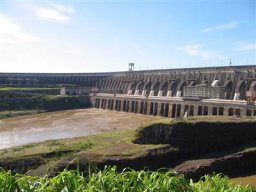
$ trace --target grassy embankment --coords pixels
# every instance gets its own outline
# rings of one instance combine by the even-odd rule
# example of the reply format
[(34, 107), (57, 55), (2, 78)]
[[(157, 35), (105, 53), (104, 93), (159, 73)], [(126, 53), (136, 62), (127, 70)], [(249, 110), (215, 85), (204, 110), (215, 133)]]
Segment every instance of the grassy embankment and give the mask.
[(47, 111), (43, 109), (32, 109), (30, 110), (9, 110), (1, 111), (0, 114), (0, 119), (12, 117), (27, 115), (29, 115), (41, 113)]
[(10, 87), (0, 87), (0, 119), (2, 118), (18, 116), (23, 115), (27, 115), (39, 113), (47, 111), (63, 110), (68, 109), (73, 109), (78, 108), (89, 107), (90, 103), (89, 99), (83, 99), (83, 101), (77, 97), (73, 96), (62, 96), (58, 95), (60, 91), (59, 87), (51, 88), (41, 88), (35, 87), (31, 88), (27, 87), (26, 88)]
[[(90, 136), (57, 140), (48, 141), (0, 150), (0, 167), (4, 167), (5, 170), (11, 170), (15, 173), (25, 173), (30, 176), (19, 175), (11, 176), (9, 172), (0, 172), (2, 180), (0, 185), (10, 187), (10, 189), (21, 187), (30, 187), (32, 192), (36, 189), (45, 190), (58, 189), (59, 191), (65, 187), (71, 191), (75, 189), (97, 191), (96, 189), (104, 190), (113, 189), (116, 187), (116, 191), (142, 191), (148, 189), (148, 191), (170, 191), (171, 188), (175, 191), (254, 191), (251, 187), (243, 188), (239, 186), (235, 186), (227, 182), (227, 178), (221, 178), (218, 176), (205, 178), (196, 183), (192, 181), (185, 180), (183, 176), (169, 177), (170, 172), (165, 173), (151, 172), (138, 172), (134, 171), (123, 173), (116, 173), (113, 168), (99, 172), (94, 172), (84, 177), (75, 171), (67, 171), (61, 172), (66, 168), (75, 170), (78, 169), (86, 173), (91, 165), (96, 164), (102, 171), (105, 165), (117, 165), (120, 171), (125, 167), (141, 166), (136, 169), (143, 169), (142, 165), (147, 166), (148, 160), (162, 168), (163, 164), (157, 164), (156, 160), (164, 157), (160, 155), (168, 154), (170, 159), (172, 159), (172, 155), (178, 153), (179, 149), (166, 144), (153, 144), (142, 145), (133, 143), (135, 130), (127, 130), (116, 132), (109, 132)], [(235, 121), (239, 122), (244, 121), (256, 121), (251, 119), (218, 118), (208, 117), (209, 121), (224, 121), (231, 122)], [(148, 125), (142, 125), (140, 130), (153, 124), (170, 124), (170, 119), (159, 119), (152, 120)], [(256, 145), (244, 146), (239, 150), (250, 151), (248, 148), (254, 149)], [(201, 121), (196, 118), (184, 120), (184, 121), (195, 122)], [(202, 117), (204, 121), (207, 121), (207, 117)], [(44, 177), (32, 176), (34, 175), (40, 175)], [(50, 175), (51, 177), (43, 176)], [(120, 188), (121, 186), (127, 188)]]
[(59, 87), (0, 87), (0, 91), (13, 91), (28, 92), (37, 92), (51, 90), (59, 89)]
[[(48, 141), (0, 150), (0, 166), (4, 167), (7, 170), (12, 170), (15, 172), (24, 173), (30, 170), (29, 175), (41, 175), (48, 174), (53, 175), (69, 166), (70, 169), (76, 169), (76, 161), (79, 160), (79, 166), (81, 170), (86, 170), (89, 164), (95, 164), (100, 168), (104, 167), (105, 164), (110, 165), (116, 165), (120, 168), (129, 167), (137, 169), (142, 169), (145, 167), (156, 169), (165, 166), (173, 167), (176, 161), (187, 160), (183, 158), (188, 158), (187, 153), (184, 157), (184, 151), (168, 144), (137, 144), (133, 143), (135, 136), (135, 130), (126, 130), (124, 131), (110, 132), (94, 135), (82, 137)], [(245, 153), (251, 149), (255, 150), (255, 145), (250, 144), (237, 147), (235, 152), (240, 151), (244, 151)], [(170, 124), (171, 120), (167, 118), (163, 119), (159, 118), (152, 121), (150, 124)], [(250, 119), (243, 119), (225, 118), (221, 117), (219, 120), (242, 122), (240, 121), (253, 121)], [(216, 119), (209, 118), (209, 121), (216, 121)], [(143, 125), (140, 127), (148, 127), (148, 125)], [(204, 121), (208, 119), (203, 116)], [(187, 121), (193, 121), (193, 119), (188, 119)], [(193, 157), (190, 153), (189, 157)]]
[(136, 191), (138, 192), (143, 191), (154, 192), (165, 192), (169, 191), (178, 192), (186, 191), (193, 192), (209, 192), (207, 191), (216, 192), (254, 192), (253, 188), (248, 186), (244, 187), (229, 182), (227, 177), (224, 177), (220, 175), (210, 176), (204, 176), (200, 181), (196, 182), (185, 179), (183, 175), (178, 175), (172, 171), (163, 172), (163, 171), (154, 172), (146, 171), (136, 171), (128, 169), (118, 173), (115, 167), (108, 167), (101, 171), (89, 171), (89, 174), (84, 175), (78, 171), (69, 171), (65, 170), (54, 177), (50, 177), (46, 176), (42, 177), (36, 177), (21, 175), (20, 174), (12, 175), (11, 172), (0, 171), (0, 187), (4, 192), (23, 191), (38, 191), (42, 192), (47, 191), (87, 191), (91, 192), (98, 191), (115, 191), (132, 192)]
[[(54, 174), (69, 165), (71, 167), (76, 166), (75, 162), (79, 159), (81, 168), (86, 169), (89, 163), (104, 164), (107, 160), (112, 159), (113, 161), (126, 158), (131, 160), (148, 155), (152, 151), (157, 150), (161, 151), (161, 149), (166, 148), (167, 145), (138, 145), (133, 143), (132, 140), (134, 137), (134, 130), (126, 130), (124, 131), (108, 132), (96, 135), (87, 136), (83, 137), (53, 140), (21, 146), (0, 150), (0, 165), (6, 169), (10, 169), (16, 172), (26, 172), (29, 170), (33, 170), (28, 174), (35, 175)], [(164, 119), (157, 117), (152, 117), (152, 122), (167, 121), (171, 121), (168, 119)]]

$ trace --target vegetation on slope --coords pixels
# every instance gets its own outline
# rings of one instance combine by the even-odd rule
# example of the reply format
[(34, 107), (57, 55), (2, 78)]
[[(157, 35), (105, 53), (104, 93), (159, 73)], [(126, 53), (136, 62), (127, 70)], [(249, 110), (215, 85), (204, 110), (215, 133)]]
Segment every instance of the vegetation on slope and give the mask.
[(0, 119), (11, 117), (21, 116), (26, 115), (38, 114), (39, 113), (45, 112), (45, 110), (41, 109), (33, 109), (29, 110), (12, 110), (0, 111)]
[(181, 119), (175, 120), (170, 123), (160, 123), (142, 127), (138, 130), (137, 130), (134, 142), (140, 144), (169, 144), (173, 146), (178, 148), (183, 151), (190, 154), (200, 154), (212, 152), (216, 152), (225, 150), (244, 145), (252, 144), (256, 142), (256, 121), (252, 119), (243, 119), (231, 117), (231, 118), (226, 117), (206, 118), (202, 119), (194, 117), (193, 118)]
[(58, 92), (60, 88), (58, 87), (1, 87), (0, 85), (0, 91), (10, 91), (25, 92), (30, 92), (37, 93), (43, 91), (58, 90)]
[(7, 172), (3, 170), (0, 171), (0, 187), (4, 192), (23, 191), (29, 192), (60, 191), (87, 191), (91, 192), (98, 191), (109, 191), (138, 192), (142, 191), (153, 192), (170, 192), (168, 191), (179, 192), (185, 191), (194, 192), (205, 192), (209, 191), (214, 192), (254, 192), (253, 188), (248, 186), (242, 187), (228, 182), (228, 178), (220, 175), (210, 176), (204, 176), (199, 182), (194, 182), (191, 180), (186, 180), (183, 175), (178, 175), (172, 171), (163, 172), (163, 171), (154, 172), (146, 171), (137, 171), (129, 169), (126, 169), (121, 172), (117, 172), (116, 167), (107, 167), (101, 171), (89, 171), (89, 174), (84, 175), (77, 170), (75, 171), (71, 171), (65, 170), (54, 177), (50, 177), (46, 176), (42, 177), (33, 176), (27, 176), (19, 174), (12, 175), (11, 170)]
[(85, 102), (80, 102), (82, 101), (78, 98), (80, 97), (70, 96), (63, 96), (43, 95), (32, 95), (34, 96), (23, 98), (15, 98), (11, 100), (0, 100), (0, 107), (1, 111), (8, 110), (27, 110), (36, 109), (40, 110), (41, 109), (49, 111), (59, 110), (72, 109), (78, 108), (89, 107), (90, 105), (90, 101), (89, 96)]
[[(157, 153), (158, 150), (163, 152), (162, 148), (170, 148), (165, 145), (137, 145), (131, 142), (134, 134), (134, 130), (125, 130), (123, 131), (108, 132), (95, 135), (86, 136), (82, 137), (53, 140), (9, 148), (0, 150), (0, 166), (7, 170), (11, 170), (17, 173), (24, 173), (31, 169), (30, 175), (40, 175), (49, 174), (54, 175), (63, 169), (72, 162), (74, 168), (76, 165), (75, 161), (78, 159), (81, 165), (80, 166), (81, 170), (86, 169), (89, 164), (96, 164), (102, 167), (107, 160), (109, 164), (115, 164), (118, 160), (120, 163), (120, 167), (127, 167), (122, 165), (121, 161), (126, 158), (126, 163), (129, 164), (133, 162), (134, 166), (138, 166), (138, 162), (135, 161), (137, 157), (141, 158), (147, 156), (151, 152)], [(140, 167), (142, 169), (146, 166), (145, 161), (142, 161)], [(152, 122), (160, 118), (152, 116)], [(152, 162), (156, 166), (160, 166), (153, 162)]]
[[(141, 170), (147, 167), (152, 171), (161, 167), (174, 167), (174, 163), (180, 162), (189, 156), (184, 156), (183, 152), (179, 149), (167, 144), (148, 144), (146, 145), (136, 144), (132, 142), (134, 135), (134, 130), (126, 130), (124, 131), (108, 132), (100, 134), (83, 137), (48, 141), (0, 150), (0, 167), (2, 167), (6, 170), (11, 170), (15, 173), (25, 173), (29, 170), (28, 175), (45, 175), (45, 174), (53, 176), (67, 167), (71, 170), (76, 170), (78, 165), (80, 171), (86, 171), (91, 164), (96, 165), (99, 169), (103, 169), (105, 165), (116, 165), (119, 171), (126, 167), (130, 167), (137, 170)], [(158, 124), (160, 123), (165, 124), (171, 119), (162, 119), (152, 116), (152, 124)], [(244, 163), (229, 163), (229, 169), (231, 166), (233, 171), (235, 166), (238, 172), (242, 172), (241, 165)], [(241, 148), (239, 150), (244, 157), (248, 154), (248, 150)], [(252, 151), (255, 156), (256, 152), (255, 145), (250, 145)], [(213, 168), (209, 170), (206, 174), (214, 172)], [(253, 155), (251, 158), (253, 163), (255, 159)], [(231, 155), (235, 152), (226, 152)], [(246, 165), (248, 165), (248, 159), (246, 159)], [(240, 156), (237, 160), (241, 162)], [(206, 173), (198, 175), (200, 177)], [(79, 164), (75, 163), (78, 159)], [(224, 165), (227, 159), (225, 157)], [(227, 174), (224, 170), (223, 173)], [(198, 166), (196, 165), (193, 169)]]

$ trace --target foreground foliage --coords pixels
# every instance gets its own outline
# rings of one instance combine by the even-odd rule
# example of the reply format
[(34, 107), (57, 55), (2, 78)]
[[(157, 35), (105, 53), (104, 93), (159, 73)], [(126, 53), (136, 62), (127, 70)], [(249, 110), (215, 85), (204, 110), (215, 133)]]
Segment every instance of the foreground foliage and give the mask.
[(78, 171), (71, 171), (65, 170), (56, 176), (51, 178), (47, 176), (43, 177), (39, 177), (27, 176), (19, 174), (12, 175), (11, 171), (7, 172), (3, 170), (0, 171), (0, 187), (1, 191), (8, 192), (18, 191), (35, 192), (52, 191), (56, 192), (61, 191), (65, 192), (72, 191), (86, 191), (90, 192), (99, 191), (117, 192), (121, 191), (126, 192), (138, 192), (142, 191), (149, 192), (153, 191), (157, 192), (174, 191), (180, 192), (184, 191), (193, 192), (204, 192), (208, 191), (215, 192), (253, 192), (254, 190), (249, 186), (244, 188), (239, 185), (232, 184), (228, 182), (228, 178), (220, 175), (208, 176), (203, 177), (199, 182), (195, 182), (187, 180), (181, 175), (177, 175), (173, 171), (161, 172), (161, 170), (157, 172), (143, 171), (135, 171), (130, 169), (126, 169), (123, 171), (118, 173), (115, 167), (107, 167), (102, 171), (89, 171), (88, 175), (84, 175)]

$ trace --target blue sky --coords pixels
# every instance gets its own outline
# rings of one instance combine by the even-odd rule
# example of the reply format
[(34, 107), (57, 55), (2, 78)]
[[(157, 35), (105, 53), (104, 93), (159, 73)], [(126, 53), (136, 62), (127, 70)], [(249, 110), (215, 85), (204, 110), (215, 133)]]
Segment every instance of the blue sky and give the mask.
[(194, 67), (219, 66), (229, 65), (230, 57), (233, 65), (239, 65), (256, 64), (256, 0), (179, 0), (161, 1), (133, 0), (129, 1), (113, 0), (102, 1), (68, 0), (0, 0), (0, 72), (88, 72), (123, 71), (128, 70), (128, 62), (135, 62), (135, 70)]

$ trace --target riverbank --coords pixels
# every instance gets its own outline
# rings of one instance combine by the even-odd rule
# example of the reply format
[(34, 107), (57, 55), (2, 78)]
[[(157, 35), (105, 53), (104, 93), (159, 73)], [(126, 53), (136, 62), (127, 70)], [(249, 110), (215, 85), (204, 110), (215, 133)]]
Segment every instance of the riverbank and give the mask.
[[(29, 114), (31, 110), (54, 111), (72, 109), (83, 108), (87, 108), (91, 107), (91, 103), (89, 95), (78, 96), (74, 96), (60, 95), (60, 87), (49, 88), (31, 87), (22, 88), (18, 87), (0, 87), (0, 111), (3, 115), (2, 116), (3, 117), (8, 117), (8, 115), (12, 116), (9, 112), (13, 111), (16, 116), (24, 114)], [(15, 113), (18, 111), (23, 111), (23, 113)]]
[(41, 113), (46, 112), (45, 110), (41, 109), (34, 109), (30, 110), (11, 110), (1, 111), (0, 114), (0, 119), (3, 119), (13, 117), (23, 116), (27, 115), (31, 115)]
[[(91, 127), (89, 129), (95, 131), (95, 126), (99, 128), (102, 133), (88, 136), (48, 141), (4, 149), (0, 150), (0, 166), (6, 169), (21, 173), (26, 173), (32, 175), (46, 175), (44, 174), (54, 175), (65, 168), (76, 169), (78, 161), (80, 170), (87, 170), (89, 165), (95, 165), (100, 168), (104, 168), (105, 165), (117, 165), (118, 169), (120, 170), (126, 167), (130, 167), (136, 170), (140, 170), (146, 167), (151, 170), (155, 170), (163, 167), (176, 168), (178, 172), (182, 173), (189, 178), (196, 177), (188, 173), (197, 174), (198, 177), (215, 172), (220, 172), (227, 174), (225, 167), (229, 165), (230, 170), (235, 170), (242, 175), (247, 171), (243, 165), (248, 165), (251, 170), (255, 168), (249, 164), (254, 162), (256, 153), (256, 149), (254, 145), (246, 145), (234, 148), (220, 153), (210, 154), (200, 157), (189, 155), (178, 147), (171, 146), (170, 144), (139, 144), (133, 143), (135, 136), (136, 128), (141, 127), (147, 127), (151, 125), (163, 124), (167, 124), (171, 123), (172, 119), (153, 116), (148, 116), (130, 113), (93, 109), (86, 109), (90, 113), (86, 114), (82, 110), (70, 110), (62, 112), (54, 112), (22, 117), (5, 119), (12, 123), (9, 124), (20, 129), (17, 125), (32, 124), (35, 126), (40, 121), (46, 128), (50, 125), (59, 125), (53, 131), (65, 132), (69, 129), (71, 134), (77, 128), (73, 127), (79, 124), (81, 128)], [(87, 129), (82, 129), (78, 134), (82, 134)], [(192, 163), (185, 163), (193, 157)], [(87, 118), (91, 125), (85, 124)], [(41, 133), (36, 135), (40, 135), (47, 131), (43, 129)], [(183, 167), (183, 173), (177, 166)], [(55, 118), (59, 123), (53, 123)], [(46, 119), (50, 124), (44, 124)], [(64, 124), (67, 129), (62, 130)], [(84, 118), (84, 122), (78, 122)], [(238, 123), (243, 120), (237, 119)], [(246, 157), (251, 156), (251, 160)], [(42, 122), (39, 116), (42, 116)], [(233, 158), (234, 162), (230, 163)], [(15, 125), (14, 120), (17, 121)]]

